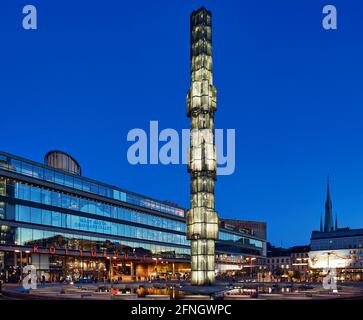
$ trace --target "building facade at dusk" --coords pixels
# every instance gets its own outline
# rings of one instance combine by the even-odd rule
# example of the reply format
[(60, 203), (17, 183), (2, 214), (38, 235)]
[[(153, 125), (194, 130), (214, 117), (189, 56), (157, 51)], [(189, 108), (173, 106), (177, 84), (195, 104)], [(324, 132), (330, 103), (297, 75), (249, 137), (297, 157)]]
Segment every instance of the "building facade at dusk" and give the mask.
[(320, 224), (320, 230), (312, 232), (310, 241), (309, 266), (311, 270), (322, 275), (326, 274), (331, 267), (336, 270), (337, 279), (343, 281), (358, 280), (363, 280), (363, 229), (351, 229), (347, 227), (343, 228), (338, 228), (338, 218), (335, 219), (335, 224), (333, 223), (332, 204), (329, 182), (328, 180), (327, 196), (325, 206), (325, 219)]
[[(184, 209), (172, 204), (156, 200), (81, 176), (81, 168), (75, 159), (60, 150), (46, 154), (45, 162), (49, 165), (39, 163), (6, 153), (0, 151), (0, 270), (3, 278), (9, 281), (15, 280), (19, 275), (22, 267), (30, 263), (36, 267), (39, 275), (43, 273), (48, 280), (59, 280), (66, 277), (74, 279), (85, 277), (97, 279), (128, 280), (149, 277), (176, 277), (190, 274), (190, 243), (186, 236), (186, 213)], [(221, 227), (216, 245), (216, 272), (249, 264), (249, 258), (262, 259), (266, 253), (266, 240), (250, 233)], [(223, 268), (222, 264), (230, 267)]]
[(267, 238), (267, 226), (266, 222), (252, 221), (243, 220), (235, 219), (220, 219), (220, 225), (224, 227), (226, 229), (238, 231), (248, 233), (255, 236), (266, 240)]
[(268, 245), (268, 248), (266, 262), (266, 281), (308, 281), (310, 276), (308, 260), (309, 260), (309, 246), (294, 246), (290, 248), (278, 248)]

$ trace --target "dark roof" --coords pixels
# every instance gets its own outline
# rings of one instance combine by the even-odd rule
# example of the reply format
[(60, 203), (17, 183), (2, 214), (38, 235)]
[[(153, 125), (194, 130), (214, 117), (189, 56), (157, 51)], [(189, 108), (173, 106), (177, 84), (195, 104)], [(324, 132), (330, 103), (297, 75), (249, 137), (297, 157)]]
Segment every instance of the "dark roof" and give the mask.
[(294, 246), (290, 248), (291, 252), (293, 253), (308, 252), (310, 251), (310, 246), (308, 245), (303, 245), (301, 246)]
[(309, 245), (295, 246), (289, 248), (275, 247), (268, 243), (267, 250), (267, 256), (270, 257), (286, 256), (290, 256), (293, 253), (305, 253), (310, 251), (310, 247)]
[(346, 228), (342, 228), (335, 231), (327, 232), (323, 232), (313, 231), (311, 236), (311, 240), (320, 239), (339, 238), (344, 237), (363, 236), (363, 229), (354, 229)]
[(290, 256), (291, 252), (289, 250), (285, 249), (280, 249), (282, 250), (276, 250), (268, 252), (267, 253), (267, 257), (275, 257), (286, 256), (286, 257)]

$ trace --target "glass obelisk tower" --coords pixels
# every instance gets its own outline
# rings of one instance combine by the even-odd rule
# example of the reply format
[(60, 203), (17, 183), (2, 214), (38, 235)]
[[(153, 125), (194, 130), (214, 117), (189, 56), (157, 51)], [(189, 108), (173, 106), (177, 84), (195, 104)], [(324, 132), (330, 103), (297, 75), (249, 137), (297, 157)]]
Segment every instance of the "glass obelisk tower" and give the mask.
[(216, 90), (213, 85), (212, 72), (212, 61), (211, 12), (203, 7), (191, 14), (190, 29), (191, 42), (190, 55), (191, 62), (190, 66), (191, 82), (190, 89), (187, 96), (187, 114), (190, 119), (190, 150), (188, 170), (190, 174), (190, 186), (191, 192), (190, 196), (191, 206), (187, 213), (187, 237), (191, 242), (191, 259), (192, 285), (209, 285), (215, 282), (215, 241), (218, 237), (218, 216), (214, 209), (214, 186), (216, 178), (216, 156), (214, 138), (214, 114), (216, 110)]

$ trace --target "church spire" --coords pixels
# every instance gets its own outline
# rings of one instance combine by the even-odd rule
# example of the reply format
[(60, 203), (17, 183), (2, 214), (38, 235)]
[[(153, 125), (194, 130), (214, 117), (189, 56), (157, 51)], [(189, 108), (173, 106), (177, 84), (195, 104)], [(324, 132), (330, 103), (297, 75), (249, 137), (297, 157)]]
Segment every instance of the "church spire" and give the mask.
[(327, 196), (325, 204), (325, 215), (324, 232), (327, 232), (334, 231), (334, 226), (332, 210), (332, 203), (330, 193), (330, 179), (328, 174), (327, 181)]
[(335, 219), (335, 231), (339, 230), (338, 229), (338, 217), (336, 212)]

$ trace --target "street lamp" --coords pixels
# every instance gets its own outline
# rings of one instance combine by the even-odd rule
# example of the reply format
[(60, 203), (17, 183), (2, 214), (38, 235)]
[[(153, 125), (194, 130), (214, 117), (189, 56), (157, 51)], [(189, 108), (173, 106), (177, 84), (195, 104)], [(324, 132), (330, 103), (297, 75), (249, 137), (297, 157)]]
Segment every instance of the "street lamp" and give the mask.
[(253, 265), (252, 264), (254, 260), (255, 262), (256, 258), (255, 257), (251, 257), (250, 260), (251, 274), (251, 280), (253, 277)]

